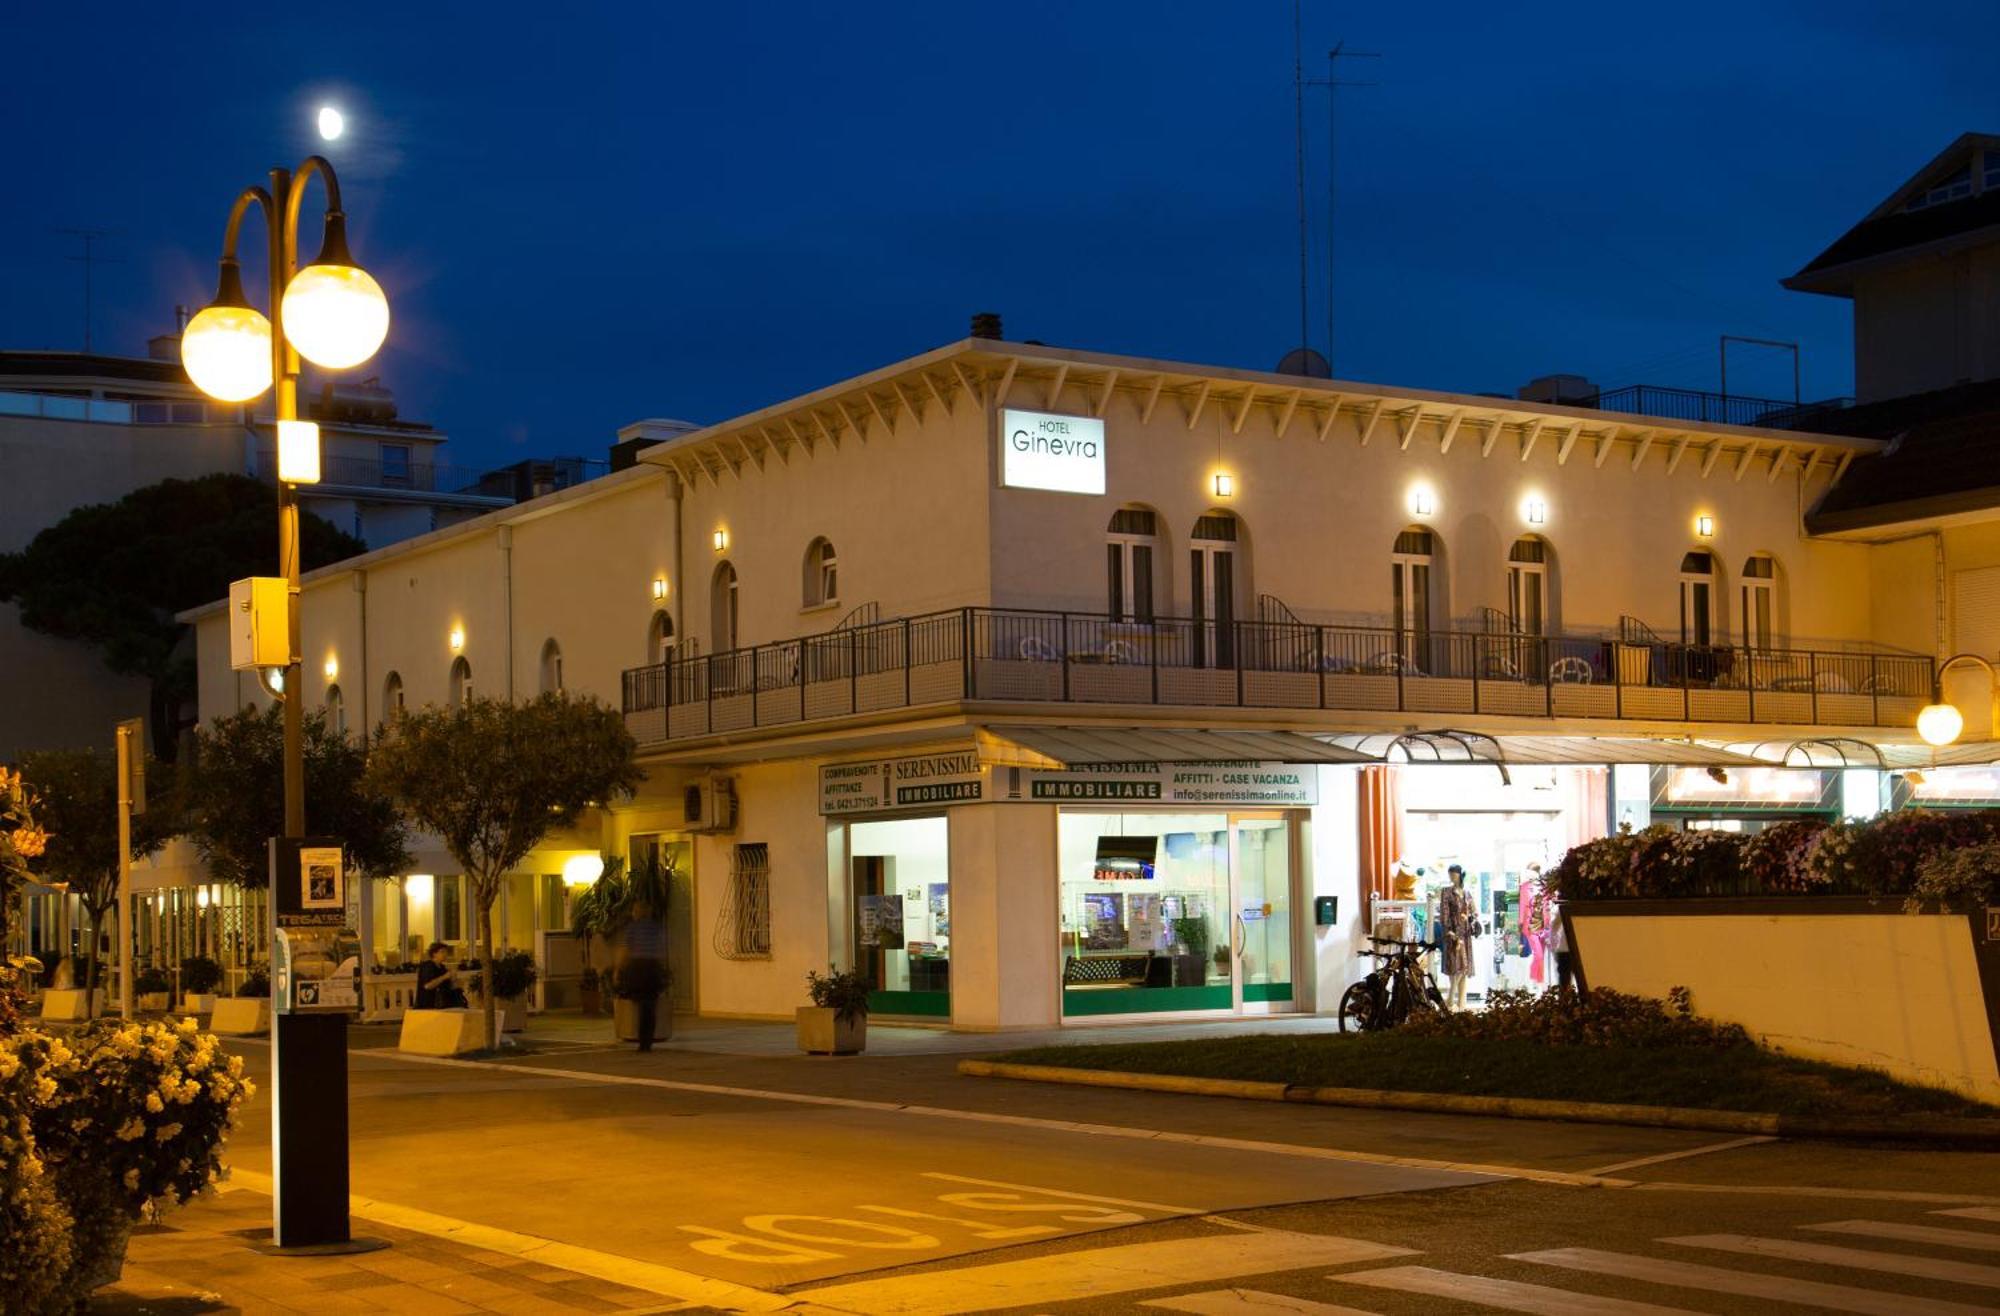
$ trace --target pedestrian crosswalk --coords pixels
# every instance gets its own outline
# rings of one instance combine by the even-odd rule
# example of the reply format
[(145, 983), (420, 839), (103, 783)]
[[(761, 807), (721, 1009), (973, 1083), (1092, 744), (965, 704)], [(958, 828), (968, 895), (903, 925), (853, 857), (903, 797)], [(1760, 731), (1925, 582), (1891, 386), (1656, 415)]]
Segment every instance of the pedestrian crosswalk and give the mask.
[[(1810, 1238), (1721, 1233), (1662, 1237), (1652, 1241), (1675, 1256), (1568, 1246), (1495, 1256), (1497, 1263), (1523, 1263), (1550, 1273), (1523, 1279), (1518, 1266), (1504, 1276), (1399, 1261), (1332, 1273), (1311, 1287), (1312, 1298), (1241, 1287), (1180, 1294), (1146, 1301), (1145, 1307), (1209, 1316), (1268, 1316), (1285, 1312), (1330, 1316), (1370, 1316), (1367, 1294), (1396, 1295), (1395, 1311), (1410, 1311), (1412, 1300), (1543, 1316), (1640, 1316), (1742, 1309), (1742, 1302), (1874, 1316), (1963, 1316), (2000, 1310), (1986, 1291), (2000, 1289), (2000, 1267), (1965, 1259), (1966, 1252), (2000, 1252), (2000, 1232), (1911, 1221), (1847, 1219), (1798, 1225)], [(2000, 1224), (2000, 1208), (1970, 1207), (1933, 1211), (1952, 1220)], [(1687, 1257), (1701, 1251), (1735, 1258), (1727, 1265)], [(1594, 1281), (1595, 1293), (1571, 1287), (1563, 1277)], [(1334, 1305), (1321, 1297), (1365, 1305)], [(1808, 1269), (1824, 1278), (1803, 1278)]]

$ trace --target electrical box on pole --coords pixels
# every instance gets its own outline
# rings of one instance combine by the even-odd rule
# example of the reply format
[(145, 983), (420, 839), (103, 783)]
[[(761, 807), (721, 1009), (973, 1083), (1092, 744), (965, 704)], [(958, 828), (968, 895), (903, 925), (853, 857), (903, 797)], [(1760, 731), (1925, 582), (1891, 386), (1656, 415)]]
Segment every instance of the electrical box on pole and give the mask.
[(228, 609), (231, 665), (235, 671), (287, 666), (291, 659), (288, 625), (288, 581), (282, 577), (253, 577), (235, 581), (230, 584)]

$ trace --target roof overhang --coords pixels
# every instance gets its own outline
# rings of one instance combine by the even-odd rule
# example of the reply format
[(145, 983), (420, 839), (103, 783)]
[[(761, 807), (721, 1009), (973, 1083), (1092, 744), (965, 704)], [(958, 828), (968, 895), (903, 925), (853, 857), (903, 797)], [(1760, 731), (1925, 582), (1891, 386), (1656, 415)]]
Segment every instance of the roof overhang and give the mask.
[(1050, 771), (1113, 763), (1203, 763), (1226, 762), (1315, 763), (1350, 765), (1379, 762), (1378, 757), (1295, 732), (1194, 730), (1115, 727), (984, 726), (977, 729), (976, 738), (981, 762)]

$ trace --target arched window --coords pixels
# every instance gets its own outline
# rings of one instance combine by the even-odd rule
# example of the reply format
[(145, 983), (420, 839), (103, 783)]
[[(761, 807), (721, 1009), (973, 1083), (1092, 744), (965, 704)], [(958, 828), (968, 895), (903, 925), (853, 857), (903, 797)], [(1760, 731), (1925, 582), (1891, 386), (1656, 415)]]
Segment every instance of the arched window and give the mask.
[(811, 608), (837, 603), (839, 596), (838, 587), (837, 556), (833, 545), (824, 536), (814, 539), (808, 547), (804, 560), (802, 601), (805, 607)]
[(1764, 553), (1747, 558), (1742, 569), (1742, 605), (1741, 624), (1746, 646), (1755, 649), (1772, 649), (1777, 647), (1778, 622), (1777, 569), (1774, 558)]
[(328, 684), (325, 695), (325, 713), (327, 726), (330, 732), (336, 736), (345, 739), (347, 732), (346, 716), (341, 690), (337, 684)]
[(1510, 628), (1521, 635), (1541, 636), (1547, 633), (1550, 618), (1549, 559), (1547, 542), (1536, 536), (1524, 536), (1515, 542), (1509, 553), (1508, 578), (1508, 608)]
[(711, 591), (711, 641), (714, 652), (721, 653), (736, 649), (738, 642), (738, 577), (733, 565), (726, 561), (718, 564), (712, 578)]
[(675, 646), (675, 633), (672, 617), (667, 611), (661, 610), (654, 613), (649, 623), (646, 652), (648, 664), (663, 664), (673, 660)]
[(1234, 666), (1234, 626), (1239, 598), (1245, 594), (1240, 561), (1240, 523), (1234, 514), (1218, 510), (1197, 519), (1191, 537), (1190, 603), (1195, 623), (1196, 665)]
[(540, 687), (542, 693), (561, 692), (564, 688), (563, 659), (559, 643), (553, 638), (549, 638), (542, 649)]
[(1692, 550), (1684, 554), (1680, 569), (1680, 606), (1681, 640), (1683, 644), (1704, 647), (1713, 644), (1715, 636), (1715, 598), (1716, 576), (1713, 555), (1705, 550)]
[(1157, 547), (1157, 516), (1152, 510), (1140, 507), (1125, 507), (1115, 512), (1108, 526), (1107, 559), (1108, 612), (1111, 620), (1150, 624), (1155, 616), (1154, 565)]
[(463, 655), (453, 661), (449, 672), (448, 689), (450, 706), (455, 709), (462, 707), (473, 697), (472, 675), (469, 662)]
[(1430, 672), (1432, 614), (1433, 610), (1432, 579), (1437, 546), (1435, 533), (1423, 527), (1411, 527), (1398, 534), (1392, 553), (1392, 575), (1391, 614), (1397, 649), (1405, 661), (1423, 672)]
[(403, 681), (397, 672), (391, 671), (385, 678), (383, 690), (382, 709), (382, 717), (384, 721), (392, 721), (400, 717), (404, 710), (404, 692)]

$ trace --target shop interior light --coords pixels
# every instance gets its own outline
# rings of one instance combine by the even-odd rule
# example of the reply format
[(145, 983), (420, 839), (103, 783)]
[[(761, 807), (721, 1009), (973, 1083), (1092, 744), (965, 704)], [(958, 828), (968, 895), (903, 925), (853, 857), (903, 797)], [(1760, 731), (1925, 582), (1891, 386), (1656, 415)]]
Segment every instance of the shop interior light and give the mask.
[(403, 882), (404, 893), (408, 898), (425, 901), (431, 900), (434, 888), (434, 876), (426, 873), (407, 874)]
[(562, 880), (566, 886), (574, 888), (591, 886), (600, 878), (605, 868), (605, 863), (602, 854), (584, 853), (574, 855), (565, 861), (562, 870)]
[(277, 424), (277, 460), (279, 480), (291, 485), (314, 484), (321, 480), (321, 446), (319, 425), (311, 420), (279, 420)]

